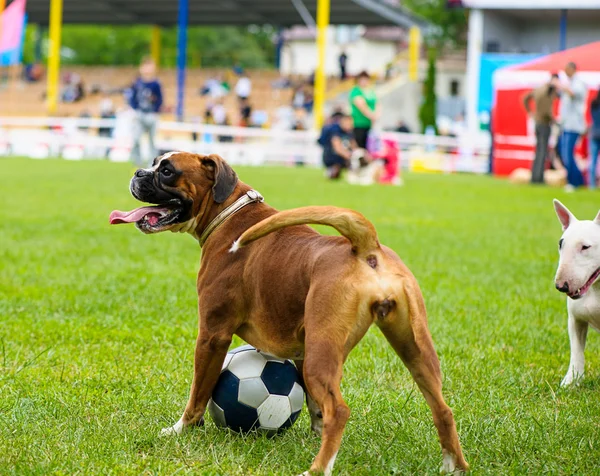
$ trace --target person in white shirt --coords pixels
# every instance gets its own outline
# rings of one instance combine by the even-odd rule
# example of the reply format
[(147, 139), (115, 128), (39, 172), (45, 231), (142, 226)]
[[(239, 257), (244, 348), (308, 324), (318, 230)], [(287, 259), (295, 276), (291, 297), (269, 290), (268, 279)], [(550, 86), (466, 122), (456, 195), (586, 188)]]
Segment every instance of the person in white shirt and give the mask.
[(559, 113), (562, 130), (561, 142), (562, 146), (561, 157), (565, 164), (567, 171), (567, 179), (568, 183), (565, 189), (571, 191), (584, 184), (584, 179), (582, 173), (575, 160), (574, 150), (578, 139), (586, 131), (586, 122), (585, 118), (587, 94), (587, 90), (586, 86), (576, 73), (576, 66), (574, 62), (570, 62), (566, 65), (565, 70), (568, 80), (565, 84), (560, 84), (557, 88), (560, 94), (560, 102)]
[(239, 78), (236, 84), (235, 89), (236, 94), (240, 100), (247, 99), (249, 98), (251, 93), (252, 85), (250, 78), (244, 73), (242, 73)]

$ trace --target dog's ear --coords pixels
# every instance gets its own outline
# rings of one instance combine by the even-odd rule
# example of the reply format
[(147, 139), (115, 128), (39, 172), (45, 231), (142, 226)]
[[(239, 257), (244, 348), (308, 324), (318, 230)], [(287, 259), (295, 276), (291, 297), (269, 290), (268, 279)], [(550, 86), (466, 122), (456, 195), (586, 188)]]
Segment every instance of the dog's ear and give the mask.
[(210, 154), (212, 155), (202, 157), (201, 160), (202, 164), (212, 176), (211, 178), (214, 180), (214, 184), (212, 188), (215, 202), (222, 203), (230, 196), (238, 182), (238, 178), (234, 170), (219, 156), (215, 154)]
[(576, 217), (558, 200), (554, 199), (553, 201), (555, 210), (559, 220), (562, 226), (563, 231), (567, 229), (573, 222), (577, 221)]

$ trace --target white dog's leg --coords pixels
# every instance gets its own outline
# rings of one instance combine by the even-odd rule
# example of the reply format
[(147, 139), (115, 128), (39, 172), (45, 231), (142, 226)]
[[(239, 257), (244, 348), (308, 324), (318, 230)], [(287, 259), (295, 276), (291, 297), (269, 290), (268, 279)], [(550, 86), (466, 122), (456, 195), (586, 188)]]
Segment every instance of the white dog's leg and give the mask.
[(584, 371), (584, 352), (588, 327), (588, 323), (583, 321), (576, 320), (571, 314), (569, 314), (568, 325), (568, 330), (570, 342), (570, 362), (568, 371), (560, 385), (564, 387), (569, 385), (583, 377)]

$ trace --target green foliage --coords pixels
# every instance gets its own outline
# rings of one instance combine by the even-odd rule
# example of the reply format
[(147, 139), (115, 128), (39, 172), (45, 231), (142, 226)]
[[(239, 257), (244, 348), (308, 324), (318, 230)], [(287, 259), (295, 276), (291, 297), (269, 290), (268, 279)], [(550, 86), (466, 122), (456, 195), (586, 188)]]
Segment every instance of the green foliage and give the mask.
[[(202, 66), (211, 67), (230, 67), (237, 63), (246, 67), (268, 67), (274, 64), (275, 50), (272, 38), (274, 32), (271, 27), (254, 27), (245, 28), (241, 27), (189, 27), (188, 32), (188, 65), (192, 67)], [(112, 27), (83, 25), (64, 25), (62, 34), (63, 64), (97, 65), (138, 65), (142, 57), (150, 54), (151, 26)], [(177, 53), (177, 28), (163, 28), (161, 37), (162, 41), (161, 66), (175, 66)], [(29, 25), (26, 32), (24, 50), (24, 62), (29, 63), (34, 61), (35, 25)]]
[(466, 9), (449, 9), (446, 5), (446, 0), (403, 0), (402, 5), (428, 20), (437, 27), (438, 31), (432, 34), (429, 40), (434, 42), (438, 48), (447, 45), (453, 48), (466, 46), (467, 18), (467, 13)]
[[(192, 237), (169, 233), (146, 237), (131, 225), (107, 226), (109, 210), (137, 206), (127, 190), (133, 167), (101, 161), (33, 160), (2, 158), (0, 227), (0, 473), (17, 475), (76, 474), (294, 475), (307, 470), (321, 442), (310, 430), (306, 407), (294, 427), (277, 438), (238, 435), (217, 429), (211, 420), (176, 438), (158, 437), (160, 429), (177, 422), (186, 404), (192, 375), (194, 346), (198, 329), (195, 281), (201, 251)], [(441, 361), (446, 402), (452, 407), (467, 461), (476, 475), (597, 475), (600, 456), (600, 337), (590, 331), (586, 352), (586, 377), (579, 388), (559, 389), (559, 383), (569, 364), (566, 301), (551, 285), (557, 261), (556, 244), (561, 232), (550, 202), (554, 196), (566, 201), (582, 219), (596, 216), (599, 195), (585, 190), (569, 196), (560, 190), (541, 187), (520, 187), (492, 178), (467, 175), (405, 175), (405, 187), (362, 187), (324, 181), (321, 170), (271, 167), (257, 168), (237, 167), (240, 177), (263, 193), (270, 205), (283, 209), (309, 205), (334, 205), (356, 209), (375, 223), (380, 241), (397, 251), (419, 280), (427, 305), (429, 326)], [(342, 394), (352, 410), (334, 471), (335, 475), (438, 475), (442, 456), (430, 411), (413, 380), (382, 335), (374, 327), (349, 356), (344, 368)]]
[(436, 79), (436, 51), (434, 48), (430, 48), (428, 52), (428, 65), (427, 76), (424, 85), (424, 98), (419, 111), (419, 117), (423, 133), (428, 126), (433, 126), (437, 132), (436, 118), (437, 114), (436, 108), (437, 104), (435, 89)]

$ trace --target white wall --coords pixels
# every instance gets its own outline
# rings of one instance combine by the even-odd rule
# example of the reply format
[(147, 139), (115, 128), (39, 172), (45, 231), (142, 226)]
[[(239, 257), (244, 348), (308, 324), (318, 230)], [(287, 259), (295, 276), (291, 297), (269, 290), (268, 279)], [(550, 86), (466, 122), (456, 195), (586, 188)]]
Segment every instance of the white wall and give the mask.
[[(500, 44), (500, 53), (552, 53), (559, 50), (560, 25), (558, 19), (554, 20), (547, 19), (537, 20), (519, 19), (499, 11), (484, 11), (484, 19), (483, 48), (485, 53), (486, 44), (490, 40), (497, 40)], [(569, 48), (600, 40), (600, 28), (596, 20), (568, 19), (567, 36), (567, 47)]]
[[(376, 42), (363, 39), (344, 45), (336, 43), (335, 28), (329, 27), (327, 34), (326, 65), (326, 74), (332, 76), (339, 74), (338, 58), (343, 49), (348, 57), (347, 70), (348, 74), (354, 75), (365, 69), (370, 73), (383, 73), (388, 62), (392, 61), (396, 54), (396, 46), (394, 42)], [(317, 64), (317, 49), (314, 41), (295, 40), (286, 42), (282, 52), (280, 72), (284, 75), (295, 74), (308, 75), (315, 71)]]
[[(530, 27), (522, 29), (519, 36), (520, 43), (525, 46), (533, 52), (551, 53), (559, 50), (559, 26), (554, 22), (542, 22)], [(568, 22), (567, 35), (567, 49), (600, 40), (600, 26), (597, 21), (587, 22)]]

